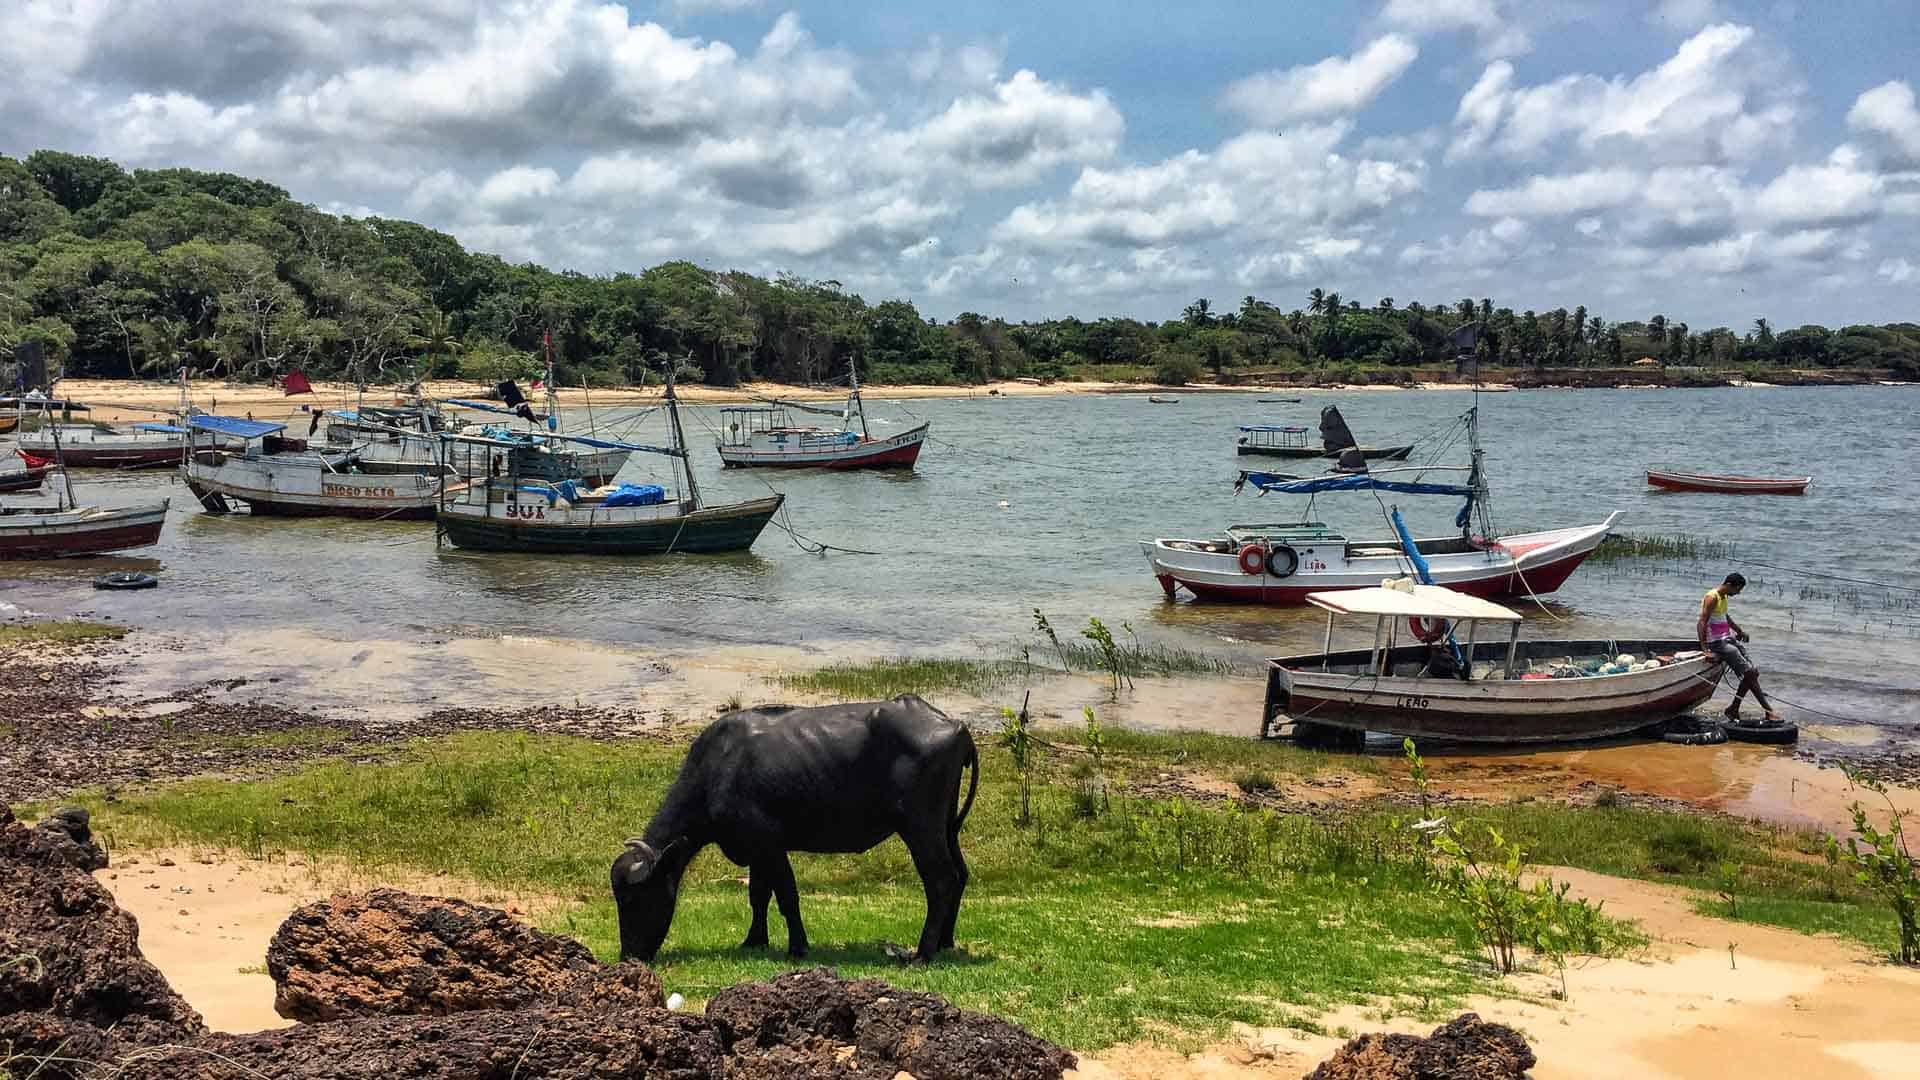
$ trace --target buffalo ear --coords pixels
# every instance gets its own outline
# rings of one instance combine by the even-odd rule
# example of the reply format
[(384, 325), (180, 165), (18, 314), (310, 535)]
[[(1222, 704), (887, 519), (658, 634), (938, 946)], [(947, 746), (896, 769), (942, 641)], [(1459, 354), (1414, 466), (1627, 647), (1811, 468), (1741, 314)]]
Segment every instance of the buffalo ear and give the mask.
[(622, 857), (626, 864), (623, 877), (626, 884), (636, 886), (644, 884), (651, 876), (658, 863), (661, 853), (656, 851), (643, 840), (635, 838), (627, 840), (626, 851)]

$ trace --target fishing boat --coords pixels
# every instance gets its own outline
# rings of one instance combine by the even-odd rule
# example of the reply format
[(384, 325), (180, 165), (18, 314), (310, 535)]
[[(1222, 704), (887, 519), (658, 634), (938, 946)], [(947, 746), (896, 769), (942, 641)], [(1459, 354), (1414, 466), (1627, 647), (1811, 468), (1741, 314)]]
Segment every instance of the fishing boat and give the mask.
[(1648, 486), (1670, 491), (1747, 494), (1803, 495), (1811, 482), (1812, 477), (1744, 477), (1691, 473), (1649, 468), (1645, 471)]
[[(1296, 739), (1356, 743), (1367, 731), (1427, 740), (1506, 744), (1591, 740), (1635, 732), (1692, 710), (1711, 697), (1722, 674), (1722, 663), (1690, 639), (1521, 640), (1521, 615), (1505, 607), (1448, 589), (1399, 580), (1386, 587), (1308, 594), (1306, 602), (1329, 613), (1323, 651), (1270, 659), (1261, 734), (1272, 737), (1292, 725)], [(1374, 636), (1370, 647), (1335, 651), (1333, 645), (1334, 622), (1339, 615), (1374, 619)], [(1505, 640), (1476, 641), (1484, 624), (1506, 628)]]
[(1257, 399), (1258, 403), (1269, 404), (1299, 404), (1303, 399), (1296, 397), (1289, 397), (1285, 398), (1261, 398)]
[[(518, 470), (526, 447), (487, 436), (444, 435), (442, 442), (483, 444), (505, 456), (504, 473), (448, 485), (438, 507), (438, 533), (457, 547), (474, 550), (561, 554), (644, 555), (743, 551), (749, 549), (784, 502), (783, 494), (711, 507), (703, 502), (689, 462), (670, 374), (666, 397), (671, 446), (660, 447), (631, 443), (608, 443), (622, 450), (664, 455), (674, 463), (676, 492), (671, 499), (661, 486), (624, 484), (611, 490), (584, 490), (578, 483), (526, 479)], [(560, 440), (580, 441), (578, 436), (554, 436)]]
[(21, 459), (21, 467), (0, 470), (0, 492), (15, 492), (28, 491), (38, 488), (54, 464), (52, 459), (42, 458), (16, 449), (15, 454)]
[(1309, 442), (1309, 428), (1295, 425), (1241, 425), (1236, 442), (1236, 453), (1243, 456), (1269, 456), (1304, 460), (1315, 459), (1336, 459), (1349, 450), (1356, 450), (1364, 460), (1404, 461), (1412, 451), (1412, 444), (1383, 447), (1359, 447), (1354, 441), (1336, 406), (1327, 406), (1322, 410), (1319, 441)]
[[(527, 451), (520, 457), (523, 476), (557, 482), (574, 478), (595, 487), (609, 483), (631, 457), (629, 451), (553, 441), (544, 432), (514, 429), (510, 424), (460, 424), (437, 403), (422, 398), (399, 407), (372, 406), (326, 411), (325, 445), (329, 448), (353, 452), (361, 470), (370, 473), (410, 473), (433, 468), (444, 457), (444, 465), (462, 479), (495, 474), (504, 466), (501, 449), (472, 441), (441, 443), (437, 436), (446, 432), (492, 436), (514, 442)], [(443, 404), (510, 416), (520, 415), (513, 410), (486, 402), (452, 399)]]
[(441, 485), (439, 466), (430, 465), (413, 472), (367, 472), (360, 469), (352, 452), (310, 450), (305, 440), (286, 438), (284, 424), (197, 413), (186, 420), (190, 430), (238, 441), (240, 450), (198, 448), (181, 463), (181, 477), (206, 511), (220, 515), (232, 511), (232, 501), (244, 504), (255, 516), (330, 516), (381, 519), (433, 519)]
[(1158, 404), (1172, 404), (1180, 402), (1178, 397), (1168, 397), (1156, 395), (1149, 395), (1148, 399), (1149, 403)]
[[(1235, 490), (1250, 483), (1263, 492), (1311, 496), (1333, 492), (1380, 492), (1459, 497), (1466, 501), (1455, 519), (1459, 535), (1418, 539), (1405, 535), (1379, 540), (1353, 540), (1317, 520), (1235, 525), (1211, 539), (1158, 538), (1139, 543), (1169, 600), (1183, 588), (1198, 599), (1299, 606), (1314, 592), (1371, 587), (1415, 569), (1415, 554), (1429, 567), (1434, 583), (1467, 594), (1485, 597), (1546, 595), (1558, 589), (1614, 528), (1622, 513), (1615, 510), (1600, 524), (1500, 536), (1493, 529), (1477, 431), (1477, 407), (1463, 415), (1471, 465), (1465, 466), (1428, 465), (1371, 470), (1356, 452), (1342, 457), (1332, 473), (1309, 477), (1242, 471)], [(1466, 472), (1465, 483), (1442, 483), (1426, 478), (1428, 473)]]
[[(189, 440), (185, 430), (172, 423), (135, 423), (130, 431), (94, 424), (49, 423), (36, 431), (24, 432), (17, 438), (20, 449), (42, 456), (51, 455), (56, 436), (63, 447), (63, 464), (67, 467), (130, 469), (161, 467), (178, 463)], [(215, 446), (220, 440), (211, 436), (201, 436), (195, 440), (197, 446)]]
[[(95, 555), (150, 546), (159, 541), (170, 502), (166, 499), (127, 507), (80, 506), (69, 478), (63, 468), (48, 477), (56, 499), (54, 505), (0, 506), (0, 559), (31, 559)], [(55, 462), (60, 460), (59, 445), (55, 442)]]
[[(727, 467), (816, 467), (832, 469), (913, 468), (931, 426), (926, 422), (891, 437), (876, 439), (870, 433), (854, 365), (849, 363), (850, 391), (842, 409), (836, 410), (799, 402), (766, 399), (759, 405), (721, 408), (722, 429), (715, 447)], [(844, 425), (857, 414), (861, 430), (798, 426), (789, 421), (788, 410), (838, 417)]]

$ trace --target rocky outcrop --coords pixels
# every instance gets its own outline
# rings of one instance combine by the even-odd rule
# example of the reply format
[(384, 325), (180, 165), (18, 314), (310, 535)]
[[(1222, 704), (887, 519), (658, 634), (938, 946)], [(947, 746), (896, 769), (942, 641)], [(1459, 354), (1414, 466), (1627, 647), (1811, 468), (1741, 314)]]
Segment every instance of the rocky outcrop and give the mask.
[(543, 1002), (594, 1002), (661, 1008), (665, 1001), (658, 979), (643, 964), (605, 970), (579, 942), (530, 928), (502, 911), (448, 898), (425, 897), (389, 888), (339, 896), (298, 908), (277, 931), (267, 950), (268, 971), (276, 983), (276, 1012), (290, 1019), (317, 1023), (359, 1016), (442, 1015), (482, 1009), (519, 1009)]
[(733, 1080), (773, 1080), (802, 1077), (890, 1080), (903, 1071), (920, 1080), (1055, 1080), (1077, 1063), (1073, 1055), (1001, 1019), (956, 1008), (936, 995), (898, 989), (878, 980), (845, 981), (825, 968), (786, 974), (765, 982), (739, 984), (718, 993), (705, 1011), (730, 1059), (728, 1075)]
[(432, 1017), (375, 1017), (311, 1024), (248, 1035), (213, 1035), (185, 1048), (140, 1062), (137, 1075), (146, 1080), (331, 1080), (402, 1078), (409, 1080), (722, 1080), (728, 1073), (713, 1031), (699, 1018), (656, 1009), (606, 1009), (586, 1011), (547, 1006), (508, 1011), (484, 1010)]
[(120, 908), (91, 874), (107, 865), (107, 854), (93, 842), (86, 810), (61, 810), (31, 829), (0, 807), (0, 1021), (16, 1047), (35, 1045), (46, 1032), (65, 1031), (69, 1056), (79, 1056), (78, 1049), (113, 1042), (147, 1046), (190, 1039), (206, 1033), (202, 1019), (139, 952), (137, 922)]
[(1475, 1013), (1466, 1013), (1424, 1037), (1399, 1034), (1368, 1034), (1353, 1039), (1307, 1076), (1307, 1080), (1520, 1080), (1536, 1064), (1536, 1057), (1521, 1034), (1503, 1025), (1482, 1021)]

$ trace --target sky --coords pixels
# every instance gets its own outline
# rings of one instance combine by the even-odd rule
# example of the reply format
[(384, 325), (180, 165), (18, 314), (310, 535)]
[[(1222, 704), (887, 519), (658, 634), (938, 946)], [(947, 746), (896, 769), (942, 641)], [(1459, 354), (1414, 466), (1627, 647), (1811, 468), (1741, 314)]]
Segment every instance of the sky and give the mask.
[(786, 4), (771, 0), (546, 0), (279, 0), (15, 0), (0, 45), (0, 154), (51, 148), (109, 157), (129, 167), (191, 166), (269, 179), (323, 210), (417, 220), (506, 259), (603, 274), (684, 258), (715, 269), (835, 280), (869, 300), (910, 299), (928, 316), (1175, 318), (1197, 297), (1230, 311), (1251, 294), (1291, 310), (1316, 286), (1368, 304), (1486, 297), (1516, 310), (1584, 306), (1612, 322), (1666, 314), (1695, 328), (1920, 320), (1920, 5), (1911, 0), (1382, 0), (1168, 4), (1110, 0)]

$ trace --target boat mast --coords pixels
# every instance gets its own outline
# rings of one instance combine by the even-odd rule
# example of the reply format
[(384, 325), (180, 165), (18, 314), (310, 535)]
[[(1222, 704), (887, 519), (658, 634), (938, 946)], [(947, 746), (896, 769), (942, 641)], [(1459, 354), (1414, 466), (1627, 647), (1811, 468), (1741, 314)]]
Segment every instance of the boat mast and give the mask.
[(545, 349), (545, 372), (544, 385), (547, 407), (546, 425), (550, 433), (558, 433), (557, 395), (554, 386), (553, 359), (550, 330), (543, 333), (543, 341)]
[(701, 502), (689, 455), (686, 450), (686, 444), (677, 408), (674, 366), (670, 361), (667, 367), (665, 397), (668, 410), (670, 432), (673, 446), (685, 475), (688, 494), (696, 511), (701, 508)]
[(849, 365), (851, 393), (851, 401), (854, 407), (858, 411), (861, 422), (863, 439), (870, 440), (870, 435), (859, 390), (856, 360), (850, 356)]
[(1473, 493), (1475, 515), (1479, 520), (1482, 536), (1490, 542), (1495, 539), (1490, 510), (1490, 493), (1485, 477), (1483, 459), (1485, 455), (1478, 438), (1477, 417), (1478, 405), (1470, 407), (1464, 418), (1466, 425), (1470, 451), (1470, 468), (1469, 485)]

